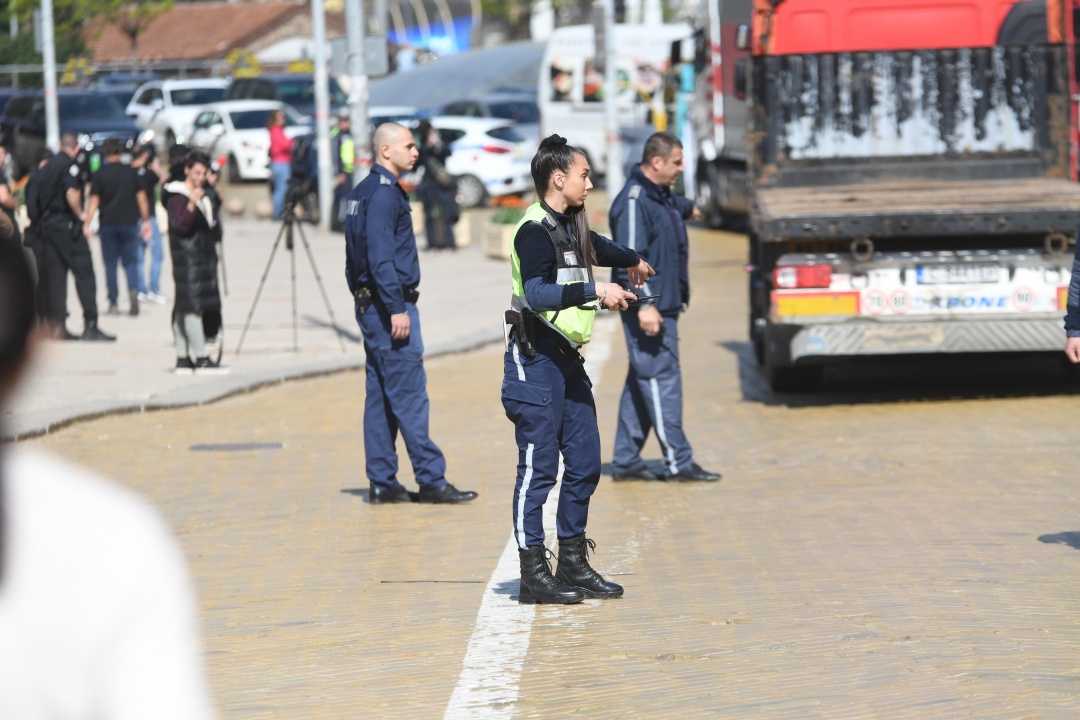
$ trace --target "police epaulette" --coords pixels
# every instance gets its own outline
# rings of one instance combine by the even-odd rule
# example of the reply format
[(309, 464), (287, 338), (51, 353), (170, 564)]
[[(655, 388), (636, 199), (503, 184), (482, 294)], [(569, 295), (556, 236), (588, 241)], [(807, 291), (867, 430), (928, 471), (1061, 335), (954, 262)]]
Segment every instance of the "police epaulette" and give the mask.
[(544, 216), (541, 222), (550, 230), (548, 231), (553, 231), (557, 229), (557, 224), (550, 214)]
[(395, 183), (385, 176), (380, 174), (380, 185), (392, 185)]
[(636, 199), (639, 197), (642, 187), (641, 185), (634, 184), (630, 189), (628, 194), (630, 198)]

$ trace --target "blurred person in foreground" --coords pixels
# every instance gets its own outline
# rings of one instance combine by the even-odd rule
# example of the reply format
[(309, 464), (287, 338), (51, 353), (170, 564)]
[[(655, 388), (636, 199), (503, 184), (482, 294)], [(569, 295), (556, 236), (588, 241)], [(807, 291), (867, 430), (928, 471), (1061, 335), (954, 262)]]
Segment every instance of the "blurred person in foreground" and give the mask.
[(221, 313), (221, 302), (217, 274), (218, 258), (216, 244), (220, 240), (213, 203), (204, 186), (211, 163), (204, 153), (193, 151), (186, 155), (184, 163), (184, 180), (174, 180), (164, 186), (162, 200), (169, 213), (169, 241), (176, 295), (172, 316), (172, 322), (177, 358), (174, 374), (223, 374), (230, 371), (208, 357), (203, 315), (213, 312)]
[(457, 190), (456, 180), (447, 170), (445, 164), (452, 151), (442, 140), (437, 130), (427, 120), (421, 121), (417, 129), (417, 136), (420, 142), (418, 163), (425, 169), (416, 192), (423, 206), (425, 232), (428, 250), (456, 249), (453, 227), (460, 218), (460, 210), (456, 200)]
[(370, 484), (369, 503), (410, 503), (414, 498), (398, 481), (397, 435), (402, 433), (419, 488), (419, 503), (463, 503), (476, 499), (477, 492), (458, 490), (446, 481), (446, 457), (429, 436), (429, 404), (423, 360), (424, 348), (416, 303), (419, 297), (420, 268), (407, 195), (397, 180), (416, 165), (418, 154), (412, 133), (401, 125), (387, 122), (380, 125), (374, 135), (375, 162), (371, 173), (350, 192), (346, 229), (346, 279), (355, 301), (355, 314), (362, 333), (366, 357), (366, 392), (363, 424), (366, 470)]
[(106, 163), (92, 176), (90, 194), (85, 215), (84, 232), (88, 240), (93, 237), (92, 222), (95, 213), (100, 213), (98, 230), (105, 270), (110, 315), (119, 315), (117, 263), (121, 263), (125, 271), (129, 302), (129, 314), (136, 317), (139, 313), (139, 278), (141, 267), (139, 262), (141, 246), (151, 239), (150, 212), (149, 200), (134, 167), (121, 161), (122, 149), (120, 141), (109, 137), (103, 144), (103, 152)]
[[(24, 720), (209, 720), (214, 717), (202, 662), (194, 592), (182, 553), (164, 521), (149, 504), (128, 490), (50, 456), (15, 444), (0, 447), (0, 718)], [(0, 240), (0, 408), (11, 397), (34, 354), (30, 334), (34, 321), (32, 280), (19, 246), (8, 240)]]
[[(161, 163), (150, 143), (136, 148), (133, 154), (132, 167), (135, 168), (140, 186), (145, 193), (151, 209), (150, 218), (151, 236), (149, 242), (139, 244), (138, 277), (139, 301), (162, 305), (167, 304), (169, 298), (161, 293), (160, 279), (164, 257), (163, 238), (154, 208), (162, 178)], [(150, 254), (149, 281), (147, 281), (145, 258), (148, 249)]]

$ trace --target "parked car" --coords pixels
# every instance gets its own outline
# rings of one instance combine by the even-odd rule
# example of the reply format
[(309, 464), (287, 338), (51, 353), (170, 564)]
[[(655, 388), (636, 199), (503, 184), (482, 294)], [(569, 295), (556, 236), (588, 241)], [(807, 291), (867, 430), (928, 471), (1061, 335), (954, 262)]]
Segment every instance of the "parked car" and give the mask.
[[(124, 113), (123, 108), (109, 96), (86, 90), (60, 89), (58, 93), (59, 129), (61, 133), (72, 132), (78, 136), (81, 149), (77, 161), (88, 179), (91, 163), (105, 139), (118, 138), (127, 152), (139, 141), (140, 129)], [(45, 109), (43, 92), (39, 90), (19, 93), (6, 103), (0, 118), (0, 142), (13, 160), (12, 177), (19, 177), (34, 166), (37, 154), (46, 144)]]
[(516, 123), (518, 132), (538, 145), (539, 141), (539, 110), (535, 93), (505, 92), (495, 92), (490, 94), (462, 100), (447, 104), (439, 113), (441, 115), (509, 120)]
[(122, 106), (126, 108), (138, 89), (146, 83), (162, 79), (160, 75), (152, 72), (119, 72), (94, 76), (89, 88), (101, 93), (110, 95), (120, 102)]
[(484, 204), (492, 197), (528, 192), (533, 186), (530, 165), (533, 146), (517, 129), (513, 123), (497, 119), (442, 116), (429, 120), (452, 150), (446, 162), (446, 170), (457, 179), (459, 203), (467, 207), (476, 207)]
[(270, 177), (268, 150), (269, 146), (269, 133), (267, 129), (267, 120), (271, 112), (281, 108), (285, 111), (286, 119), (285, 133), (292, 138), (310, 132), (310, 123), (292, 108), (280, 102), (264, 100), (238, 100), (214, 103), (203, 107), (186, 133), (190, 146), (208, 153), (213, 157), (227, 157), (228, 182), (236, 182), (248, 180), (265, 180)]
[(164, 153), (175, 144), (187, 142), (184, 134), (204, 105), (219, 101), (224, 97), (227, 80), (209, 78), (205, 79), (171, 79), (152, 81), (140, 86), (125, 110), (140, 127), (154, 131), (153, 141), (158, 150)]
[[(306, 117), (315, 117), (315, 96), (314, 79), (313, 74), (291, 73), (267, 74), (254, 77), (233, 78), (224, 96), (224, 100), (275, 100), (285, 103)], [(330, 108), (333, 113), (347, 106), (348, 98), (333, 77), (329, 77)]]

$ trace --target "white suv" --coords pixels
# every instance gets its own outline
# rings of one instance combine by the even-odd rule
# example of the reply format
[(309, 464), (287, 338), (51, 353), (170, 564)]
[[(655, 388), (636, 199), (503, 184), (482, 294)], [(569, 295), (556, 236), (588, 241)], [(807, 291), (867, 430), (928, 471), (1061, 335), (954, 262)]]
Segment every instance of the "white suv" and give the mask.
[(187, 142), (184, 135), (203, 106), (221, 100), (225, 93), (227, 81), (223, 79), (168, 79), (148, 82), (139, 87), (124, 111), (139, 127), (153, 131), (155, 145), (160, 152), (164, 153), (175, 144)]

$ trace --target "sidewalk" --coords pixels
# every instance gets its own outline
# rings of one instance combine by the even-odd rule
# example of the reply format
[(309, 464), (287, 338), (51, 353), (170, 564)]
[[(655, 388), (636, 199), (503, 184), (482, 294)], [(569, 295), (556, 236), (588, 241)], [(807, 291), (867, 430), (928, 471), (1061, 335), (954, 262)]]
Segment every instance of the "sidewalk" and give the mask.
[[(211, 377), (176, 376), (172, 373), (175, 357), (171, 328), (171, 302), (163, 306), (142, 303), (138, 317), (105, 315), (108, 305), (98, 239), (92, 242), (98, 281), (100, 324), (105, 331), (118, 336), (117, 343), (48, 342), (39, 350), (36, 368), (10, 406), (3, 423), (5, 439), (27, 437), (48, 432), (73, 421), (108, 414), (212, 402), (226, 396), (283, 380), (363, 367), (365, 355), (344, 277), (344, 238), (307, 224), (298, 225), (306, 236), (338, 326), (334, 328), (299, 234), (295, 234), (295, 252), (287, 252), (283, 238), (266, 276), (266, 282), (239, 355), (236, 349), (281, 226), (271, 221), (226, 219), (224, 249), (228, 294), (224, 298), (224, 364), (231, 368), (231, 375)], [(501, 314), (509, 299), (509, 263), (484, 257), (476, 241), (456, 252), (421, 253), (422, 280), (419, 304), (426, 354), (430, 356), (476, 347), (502, 338)], [(70, 287), (68, 328), (77, 334), (82, 330), (81, 310), (72, 283)], [(294, 350), (290, 266), (295, 261), (298, 348)], [(168, 246), (160, 284), (165, 295), (174, 296)], [(120, 310), (127, 313), (126, 286), (120, 269)], [(477, 223), (485, 213), (472, 213)]]

